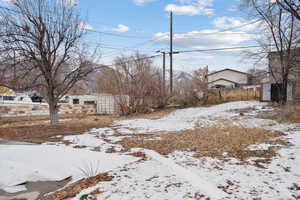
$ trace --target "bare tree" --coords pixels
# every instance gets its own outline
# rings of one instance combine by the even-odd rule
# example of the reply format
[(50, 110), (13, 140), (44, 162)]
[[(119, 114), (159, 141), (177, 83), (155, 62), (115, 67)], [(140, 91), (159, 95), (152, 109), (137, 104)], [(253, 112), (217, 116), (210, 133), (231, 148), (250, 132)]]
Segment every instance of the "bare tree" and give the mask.
[(117, 74), (118, 72), (112, 68), (108, 67), (105, 67), (101, 69), (96, 76), (96, 84), (94, 90), (94, 92), (99, 93), (106, 93), (114, 95), (116, 95), (120, 94), (120, 90), (118, 88), (116, 84), (118, 81), (119, 74), (118, 76)]
[(203, 67), (205, 68), (200, 68), (194, 71), (193, 72), (193, 80), (198, 90), (201, 90), (203, 93), (204, 97), (207, 97), (208, 93), (208, 67)]
[(263, 80), (267, 78), (268, 76), (268, 70), (266, 69), (260, 69), (253, 67), (255, 68), (250, 68), (247, 72), (250, 76), (249, 78), (250, 84), (256, 85), (261, 83), (262, 81)]
[(293, 15), (297, 20), (300, 20), (300, 1), (298, 0), (276, 0), (277, 4), (282, 8)]
[(298, 69), (299, 49), (299, 23), (295, 19), (294, 15), (286, 11), (279, 5), (277, 1), (269, 0), (265, 1), (255, 0), (243, 0), (248, 9), (250, 9), (250, 13), (256, 18), (261, 19), (263, 29), (261, 30), (261, 34), (257, 39), (261, 47), (260, 54), (268, 55), (269, 61), (269, 72), (272, 78), (276, 84), (278, 88), (280, 96), (280, 100), (284, 103), (287, 99), (287, 89), (292, 76), (294, 72)]
[(138, 53), (134, 55), (129, 57), (120, 57), (115, 60), (116, 71), (115, 75), (116, 85), (118, 88), (120, 94), (124, 94), (129, 95), (130, 99), (130, 110), (133, 112), (145, 112), (147, 108), (151, 105), (153, 99), (152, 99), (155, 95), (157, 80), (157, 72), (153, 66), (152, 60), (145, 55)]
[(183, 79), (183, 75), (180, 82), (177, 82), (175, 90), (175, 94), (173, 98), (177, 104), (185, 105), (192, 104), (196, 104), (203, 100), (206, 101), (208, 96), (208, 83), (207, 81), (208, 69), (209, 68), (205, 67), (204, 68), (200, 68), (189, 73), (184, 72), (185, 75)]
[[(114, 67), (104, 67), (98, 75), (96, 82), (96, 86), (95, 91), (99, 93), (109, 93), (117, 96), (116, 100), (120, 107), (123, 114), (127, 114), (137, 112), (147, 112), (150, 107), (159, 107), (163, 102), (162, 72), (154, 66), (151, 57), (141, 54), (137, 52), (133, 55), (129, 56), (121, 56), (116, 58), (114, 62)], [(128, 105), (128, 98), (125, 96), (130, 96)]]
[(75, 7), (70, 5), (70, 1), (60, 0), (62, 1), (50, 0), (15, 0), (8, 6), (0, 8), (1, 28), (1, 37), (2, 51), (5, 51), (14, 62), (18, 63), (17, 71), (25, 77), (29, 77), (31, 81), (31, 86), (39, 90), (44, 96), (49, 105), (50, 118), (51, 124), (56, 125), (59, 121), (58, 115), (59, 107), (58, 102), (76, 83), (84, 78), (93, 71), (93, 63), (89, 59), (90, 52), (82, 45), (83, 38), (86, 32), (82, 28), (83, 24)]

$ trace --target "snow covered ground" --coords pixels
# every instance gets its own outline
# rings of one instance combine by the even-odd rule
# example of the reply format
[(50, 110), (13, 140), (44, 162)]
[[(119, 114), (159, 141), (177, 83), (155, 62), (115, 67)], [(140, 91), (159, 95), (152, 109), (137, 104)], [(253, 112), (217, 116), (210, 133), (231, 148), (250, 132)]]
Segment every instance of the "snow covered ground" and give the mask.
[[(268, 164), (262, 164), (266, 168), (260, 168), (250, 163), (260, 158), (250, 158), (248, 161), (250, 164), (246, 164), (234, 158), (228, 158), (227, 162), (217, 159), (207, 157), (205, 158), (195, 158), (193, 152), (175, 152), (169, 155), (163, 162), (155, 156), (149, 154), (148, 150), (139, 150), (146, 153), (148, 160), (136, 163), (128, 164), (125, 169), (118, 169), (110, 174), (116, 177), (112, 182), (101, 183), (94, 187), (83, 191), (77, 196), (77, 200), (82, 194), (86, 194), (97, 188), (105, 192), (96, 198), (100, 200), (133, 199), (201, 199), (202, 195), (215, 199), (295, 199), (300, 198), (300, 192), (299, 188), (300, 178), (300, 124), (280, 124), (272, 120), (254, 118), (257, 113), (271, 110), (264, 103), (254, 102), (233, 102), (206, 108), (191, 108), (176, 111), (158, 120), (141, 119), (122, 121), (116, 122), (112, 130), (122, 135), (148, 133), (162, 131), (176, 131), (214, 125), (220, 120), (232, 120), (233, 124), (248, 127), (257, 127), (281, 131), (288, 135), (281, 138), (290, 142), (292, 146), (280, 149), (277, 156)], [(267, 144), (259, 144), (248, 147), (253, 150), (270, 148), (275, 145)], [(232, 110), (251, 108), (248, 113), (242, 115)], [(93, 133), (97, 134), (96, 129)]]
[[(79, 200), (82, 195), (87, 194), (97, 189), (104, 192), (96, 196), (98, 200), (137, 200), (150, 199), (154, 200), (177, 199), (201, 199), (206, 196), (215, 199), (295, 199), (300, 198), (300, 124), (279, 124), (272, 120), (255, 118), (256, 113), (271, 110), (266, 104), (253, 101), (246, 102), (233, 102), (205, 108), (191, 108), (178, 110), (160, 119), (155, 120), (141, 119), (118, 121), (111, 127), (95, 129), (81, 135), (64, 137), (63, 140), (70, 142), (69, 147), (62, 143), (51, 143), (33, 146), (0, 146), (0, 189), (10, 190), (9, 186), (25, 181), (62, 179), (70, 175), (80, 178), (78, 169), (82, 163), (100, 161), (100, 171), (107, 171), (115, 178), (110, 182), (104, 182), (82, 191), (75, 199)], [(142, 160), (128, 155), (129, 152), (122, 152), (123, 146), (114, 143), (126, 137), (131, 137), (137, 134), (153, 133), (163, 131), (170, 132), (205, 127), (219, 124), (220, 120), (232, 120), (231, 123), (248, 127), (258, 127), (273, 130), (278, 130), (288, 134), (281, 139), (291, 142), (290, 146), (282, 147), (270, 163), (263, 163), (263, 168), (252, 165), (258, 158), (252, 157), (247, 161), (251, 164), (246, 164), (234, 158), (230, 158), (226, 161), (208, 157), (200, 158), (193, 157), (194, 152), (174, 152), (166, 156), (160, 155), (156, 152), (145, 149), (131, 149), (131, 152), (144, 152), (148, 159)], [(253, 150), (270, 148), (275, 145), (267, 144), (256, 144), (247, 148)], [(241, 115), (233, 110), (252, 108), (245, 114)], [(104, 153), (112, 148), (118, 153)], [(83, 149), (75, 149), (76, 145)], [(99, 152), (94, 152), (96, 147)]]
[(160, 119), (154, 120), (149, 119), (145, 119), (125, 120), (116, 122), (115, 125), (117, 127), (117, 131), (123, 134), (134, 134), (155, 132), (164, 131), (180, 131), (188, 129), (192, 129), (196, 127), (203, 127), (213, 125), (216, 119), (229, 119), (233, 117), (238, 116), (238, 113), (228, 112), (233, 109), (243, 109), (251, 107), (262, 108), (265, 104), (254, 101), (246, 101), (244, 102), (237, 102), (227, 103), (209, 107), (203, 107), (182, 109), (175, 111), (164, 117)]
[(99, 173), (105, 172), (124, 165), (125, 164), (136, 161), (137, 158), (130, 156), (111, 154), (100, 152), (94, 152), (83, 149), (76, 149), (64, 146), (46, 145), (0, 145), (0, 189), (5, 190), (3, 191), (14, 193), (14, 192), (26, 190), (25, 186), (17, 186), (20, 184), (29, 181), (55, 181), (62, 180), (68, 177), (73, 177), (73, 181), (78, 180), (86, 175), (81, 170), (89, 170), (85, 168), (91, 165), (96, 167)]

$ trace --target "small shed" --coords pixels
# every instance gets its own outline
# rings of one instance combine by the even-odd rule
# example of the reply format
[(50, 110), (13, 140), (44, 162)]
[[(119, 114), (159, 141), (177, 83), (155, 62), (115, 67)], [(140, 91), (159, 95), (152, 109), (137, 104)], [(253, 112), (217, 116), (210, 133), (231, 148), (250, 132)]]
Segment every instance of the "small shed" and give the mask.
[[(261, 101), (265, 102), (269, 102), (273, 101), (276, 102), (280, 101), (280, 95), (279, 84), (273, 83), (263, 83), (261, 87)], [(289, 84), (287, 90), (287, 101), (293, 101), (294, 97), (294, 86), (291, 84)]]
[(102, 94), (98, 94), (97, 97), (97, 113), (102, 114), (120, 114), (121, 110), (121, 106), (124, 106), (129, 104), (129, 96), (125, 95), (120, 95)]

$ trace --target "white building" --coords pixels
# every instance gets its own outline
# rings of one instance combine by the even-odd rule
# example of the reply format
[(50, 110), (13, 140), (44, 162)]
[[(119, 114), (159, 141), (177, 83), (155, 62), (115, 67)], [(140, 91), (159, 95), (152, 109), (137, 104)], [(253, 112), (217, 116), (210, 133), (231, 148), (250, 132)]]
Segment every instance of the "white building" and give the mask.
[(118, 114), (120, 113), (121, 105), (128, 105), (129, 103), (129, 96), (125, 95), (115, 95), (102, 93), (100, 94), (80, 95), (66, 95), (61, 99), (60, 103), (66, 104), (77, 105), (82, 105), (93, 104), (97, 106), (97, 113), (102, 114)]
[(208, 82), (208, 87), (211, 88), (233, 88), (241, 86), (246, 85), (249, 83), (249, 74), (239, 71), (231, 69), (224, 69), (219, 71), (218, 71), (208, 74), (208, 78), (207, 76)]
[(16, 93), (12, 90), (7, 88), (1, 87), (0, 88), (0, 104), (28, 104), (32, 103), (32, 101), (30, 97), (27, 94), (23, 93)]
[(60, 101), (60, 103), (64, 103), (76, 105), (77, 104), (81, 105), (92, 104), (97, 104), (97, 96), (96, 94), (93, 94), (89, 95), (65, 95)]

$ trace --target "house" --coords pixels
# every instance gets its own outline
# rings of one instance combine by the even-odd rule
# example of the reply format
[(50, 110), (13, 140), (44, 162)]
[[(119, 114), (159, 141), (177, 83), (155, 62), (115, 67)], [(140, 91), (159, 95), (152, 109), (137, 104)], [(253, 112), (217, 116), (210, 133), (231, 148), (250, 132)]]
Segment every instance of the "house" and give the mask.
[(247, 73), (231, 69), (225, 69), (211, 73), (207, 75), (208, 85), (209, 88), (234, 88), (239, 87), (244, 85), (248, 85), (250, 75)]
[(32, 103), (32, 101), (30, 97), (27, 94), (23, 93), (16, 93), (12, 90), (8, 88), (2, 87), (0, 87), (0, 104), (23, 104)]
[[(262, 84), (262, 88), (261, 101), (280, 101), (281, 97), (280, 93), (281, 93), (280, 87), (281, 89), (282, 87), (282, 75), (281, 77), (282, 69), (280, 59), (280, 54), (277, 52), (270, 52), (268, 56), (269, 66), (268, 68), (269, 74), (268, 78), (264, 80)], [(296, 59), (300, 57), (300, 50), (299, 48), (292, 51), (290, 52), (295, 55), (291, 57), (294, 58), (292, 59), (296, 58), (295, 61), (291, 60), (287, 60), (283, 63), (285, 64), (289, 63), (289, 64), (293, 63), (290, 67), (290, 72), (288, 78), (288, 84), (286, 93), (287, 95), (287, 101), (295, 101), (299, 102), (300, 100), (300, 68), (299, 61)]]

